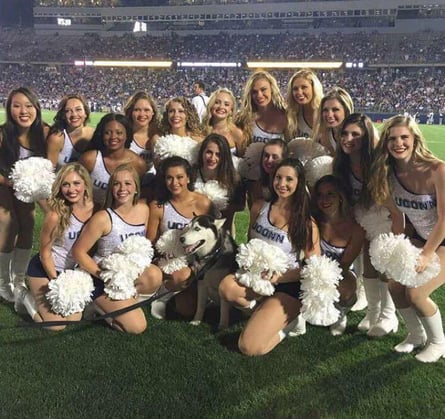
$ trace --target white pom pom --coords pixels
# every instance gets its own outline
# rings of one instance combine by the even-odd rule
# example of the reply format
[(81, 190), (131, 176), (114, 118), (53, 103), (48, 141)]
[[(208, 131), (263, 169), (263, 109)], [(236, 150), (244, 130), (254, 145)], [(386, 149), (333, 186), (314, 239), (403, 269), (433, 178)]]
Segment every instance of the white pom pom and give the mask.
[(289, 141), (288, 146), (288, 152), (290, 156), (294, 157), (299, 159), (304, 166), (308, 161), (309, 161), (315, 158), (326, 155), (327, 153), (323, 146), (309, 138), (302, 137), (298, 137)]
[(247, 272), (249, 271), (238, 270), (235, 275), (238, 282), (248, 288), (250, 288), (256, 293), (263, 296), (268, 296), (272, 295), (275, 291), (275, 287), (270, 281), (266, 279), (262, 279), (257, 273)]
[(260, 295), (273, 295), (274, 288), (270, 281), (274, 273), (281, 275), (289, 269), (290, 264), (289, 257), (283, 250), (276, 246), (259, 239), (252, 239), (246, 244), (241, 244), (237, 253), (236, 258), (239, 268), (235, 275), (242, 285), (251, 288)]
[(137, 266), (139, 270), (139, 274), (143, 272), (151, 263), (153, 258), (154, 252), (151, 242), (146, 238), (142, 236), (137, 235), (129, 237), (117, 247), (116, 251), (127, 256), (127, 259), (132, 262)]
[(342, 271), (337, 261), (331, 259), (323, 255), (324, 256), (313, 256), (306, 260), (306, 264), (301, 271), (301, 293), (302, 307), (301, 312), (303, 317), (310, 323), (316, 325), (327, 326), (336, 322), (339, 316), (339, 312), (334, 303), (339, 301), (338, 283), (342, 278)]
[(94, 286), (92, 278), (88, 273), (78, 270), (66, 270), (60, 274), (57, 278), (50, 281), (48, 285), (49, 290), (46, 294), (46, 297), (51, 306), (52, 311), (65, 317), (75, 313), (82, 312), (87, 304), (91, 302), (91, 295), (94, 290)]
[(172, 256), (176, 257), (185, 256), (182, 245), (179, 239), (180, 239), (182, 232), (181, 230), (173, 229), (171, 230), (167, 230), (160, 236), (155, 245), (155, 246), (159, 253), (163, 255)]
[(228, 201), (228, 193), (227, 189), (220, 185), (218, 181), (214, 180), (210, 180), (206, 182), (195, 182), (195, 190), (207, 196), (213, 203), (217, 210), (223, 210), (227, 207)]
[(366, 236), (369, 241), (371, 241), (376, 238), (381, 234), (386, 233), (390, 233), (392, 226), (392, 221), (388, 209), (382, 206), (378, 206), (374, 204), (368, 209), (365, 208), (359, 205), (354, 205), (354, 212), (356, 220), (363, 228), (366, 232)]
[(371, 241), (369, 251), (370, 259), (372, 264), (377, 271), (383, 274), (385, 274), (388, 264), (392, 256), (393, 250), (396, 244), (396, 240), (403, 238), (401, 235), (396, 236), (392, 232), (387, 234), (381, 234)]
[(199, 145), (196, 141), (189, 137), (183, 137), (173, 134), (159, 137), (154, 146), (154, 154), (162, 160), (168, 157), (177, 156), (184, 158), (192, 165), (196, 163), (198, 159)]
[(15, 163), (11, 171), (10, 178), (12, 182), (16, 198), (21, 201), (28, 203), (35, 202), (39, 200), (47, 199), (50, 196), (52, 185), (55, 179), (54, 168), (50, 160), (39, 157), (30, 157), (30, 158), (19, 160)]
[(182, 245), (179, 240), (182, 233), (182, 230), (166, 230), (159, 238), (155, 246), (159, 253), (166, 256), (158, 261), (159, 268), (166, 274), (170, 274), (187, 266), (187, 260)]
[(140, 268), (130, 260), (128, 259), (127, 255), (119, 253), (112, 253), (103, 259), (100, 264), (103, 270), (101, 273), (101, 278), (105, 283), (105, 293), (111, 298), (115, 300), (125, 300), (134, 297), (136, 294), (136, 290), (134, 286), (134, 282), (140, 276)]
[(306, 162), (304, 169), (307, 183), (312, 187), (314, 186), (316, 182), (324, 176), (333, 174), (333, 158), (330, 156), (320, 156)]
[(166, 274), (172, 274), (172, 273), (184, 268), (188, 266), (187, 262), (187, 258), (184, 256), (181, 257), (161, 258), (160, 258), (158, 262), (158, 265), (161, 270)]
[(422, 251), (411, 243), (410, 240), (403, 235), (396, 235), (391, 233), (387, 234), (383, 234), (379, 236), (371, 242), (370, 249), (371, 262), (378, 271), (385, 274), (388, 277), (408, 287), (413, 288), (421, 286), (428, 282), (439, 274), (441, 269), (439, 256), (436, 253), (426, 268), (423, 272), (417, 273), (416, 268)]
[(247, 148), (244, 155), (243, 159), (240, 163), (239, 168), (239, 172), (242, 177), (249, 180), (258, 180), (260, 177), (260, 172), (261, 156), (265, 143), (258, 142), (256, 143), (251, 143)]
[(154, 252), (150, 241), (142, 236), (137, 235), (129, 237), (116, 247), (112, 253), (103, 259), (100, 263), (102, 269), (101, 278), (105, 283), (104, 292), (111, 298), (115, 300), (124, 300), (132, 298), (136, 295), (135, 282), (146, 268), (150, 266)]

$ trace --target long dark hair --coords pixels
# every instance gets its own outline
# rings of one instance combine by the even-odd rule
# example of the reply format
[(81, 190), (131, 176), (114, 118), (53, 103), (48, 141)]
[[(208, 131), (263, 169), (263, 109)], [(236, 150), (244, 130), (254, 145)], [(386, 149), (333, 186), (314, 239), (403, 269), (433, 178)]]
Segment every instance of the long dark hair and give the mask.
[[(378, 140), (378, 136), (370, 118), (363, 114), (359, 113), (353, 113), (344, 119), (341, 129), (341, 137), (343, 134), (344, 130), (348, 125), (355, 124), (361, 128), (363, 134), (361, 138), (362, 145), (360, 151), (360, 164), (363, 186), (359, 198), (359, 203), (368, 208), (371, 204), (371, 197), (367, 186), (371, 178), (371, 165), (374, 160)], [(351, 167), (350, 157), (344, 153), (340, 145), (337, 149), (333, 164), (333, 171), (334, 175), (340, 178), (347, 187), (348, 199), (350, 204), (353, 205), (352, 186), (350, 181)]]
[(347, 190), (344, 184), (341, 179), (332, 175), (325, 175), (318, 180), (315, 184), (312, 190), (311, 200), (312, 214), (315, 219), (317, 223), (325, 221), (325, 217), (323, 213), (319, 208), (317, 201), (318, 199), (319, 189), (322, 184), (327, 184), (332, 185), (340, 196), (340, 213), (343, 217), (351, 215), (350, 206), (347, 197)]
[[(302, 163), (296, 158), (291, 157), (283, 160), (279, 163), (275, 169), (273, 177), (274, 179), (279, 168), (284, 167), (290, 167), (294, 169), (298, 179), (298, 184), (296, 190), (290, 199), (290, 208), (291, 216), (288, 222), (288, 235), (294, 249), (297, 253), (304, 250), (313, 248), (312, 231), (312, 222), (310, 210), (310, 196), (306, 185), (306, 181)], [(272, 194), (271, 203), (277, 202), (278, 197), (273, 187), (270, 194)]]
[(67, 128), (67, 122), (65, 108), (68, 101), (72, 99), (76, 99), (80, 101), (84, 109), (86, 116), (84, 123), (85, 126), (89, 120), (90, 110), (88, 105), (84, 97), (78, 94), (68, 94), (63, 97), (59, 103), (56, 115), (54, 117), (54, 123), (50, 129), (49, 135), (56, 132), (60, 132)]
[(44, 129), (45, 124), (42, 120), (41, 109), (38, 98), (35, 92), (26, 87), (21, 87), (12, 90), (8, 96), (6, 103), (6, 122), (0, 128), (0, 163), (2, 171), (6, 175), (13, 165), (18, 159), (20, 146), (18, 141), (19, 131), (18, 127), (12, 116), (11, 108), (13, 99), (16, 94), (24, 94), (36, 110), (36, 117), (29, 130), (29, 135), (30, 147), (34, 155), (42, 157), (46, 155), (46, 147)]
[(108, 113), (101, 119), (95, 130), (91, 141), (90, 142), (89, 149), (92, 149), (102, 151), (105, 149), (105, 145), (103, 141), (103, 137), (106, 124), (112, 121), (115, 121), (123, 125), (126, 131), (126, 137), (125, 148), (129, 148), (133, 138), (133, 134), (130, 122), (129, 122), (128, 118), (121, 114), (115, 113)]
[(229, 145), (226, 137), (212, 132), (211, 134), (207, 135), (203, 142), (201, 143), (198, 158), (198, 169), (202, 168), (204, 164), (204, 160), (203, 155), (204, 151), (209, 144), (213, 143), (217, 145), (219, 149), (219, 163), (216, 172), (217, 181), (224, 186), (229, 191), (229, 195), (231, 195), (235, 186), (239, 179), (234, 167)]
[(187, 186), (190, 191), (194, 191), (194, 185), (196, 178), (195, 172), (189, 162), (183, 158), (178, 156), (173, 156), (167, 158), (162, 161), (157, 171), (156, 178), (156, 189), (155, 193), (158, 204), (163, 204), (171, 198), (171, 194), (167, 187), (165, 178), (167, 170), (172, 167), (182, 167), (186, 173), (190, 180), (189, 184)]
[(288, 148), (286, 142), (280, 138), (274, 138), (269, 140), (265, 143), (264, 147), (261, 153), (260, 164), (260, 181), (262, 186), (267, 187), (271, 187), (271, 179), (270, 175), (266, 173), (263, 167), (263, 163), (264, 153), (265, 148), (270, 145), (277, 145), (281, 147), (282, 151), (282, 159), (286, 158), (288, 154)]

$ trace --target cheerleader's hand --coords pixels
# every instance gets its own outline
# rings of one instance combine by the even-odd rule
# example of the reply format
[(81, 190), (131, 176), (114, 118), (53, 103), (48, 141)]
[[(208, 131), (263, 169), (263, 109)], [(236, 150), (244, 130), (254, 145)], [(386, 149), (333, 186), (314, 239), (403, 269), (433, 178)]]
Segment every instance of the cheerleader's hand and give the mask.
[(278, 283), (279, 277), (279, 275), (275, 272), (273, 272), (271, 279), (270, 277), (270, 282), (274, 285)]
[(270, 271), (268, 270), (264, 270), (261, 274), (261, 279), (265, 280), (269, 280), (272, 284), (276, 284), (278, 281), (278, 274), (275, 272), (272, 273), (272, 275), (270, 275)]
[(429, 255), (422, 252), (419, 256), (417, 263), (416, 268), (415, 267), (417, 273), (423, 272), (426, 268), (430, 262), (433, 254)]

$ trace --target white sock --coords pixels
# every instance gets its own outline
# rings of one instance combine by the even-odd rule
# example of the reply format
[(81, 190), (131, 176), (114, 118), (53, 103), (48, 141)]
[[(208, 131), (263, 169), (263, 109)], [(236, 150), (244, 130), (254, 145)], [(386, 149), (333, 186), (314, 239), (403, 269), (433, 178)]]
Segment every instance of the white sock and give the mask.
[(33, 249), (27, 249), (15, 248), (13, 252), (11, 267), (12, 276), (15, 287), (17, 285), (21, 285), (25, 286), (25, 280), (26, 272), (29, 262), (32, 250)]
[(38, 315), (38, 310), (36, 305), (35, 300), (31, 293), (28, 291), (24, 296), (22, 302), (23, 306), (27, 309), (26, 310), (32, 319), (34, 320), (35, 316)]

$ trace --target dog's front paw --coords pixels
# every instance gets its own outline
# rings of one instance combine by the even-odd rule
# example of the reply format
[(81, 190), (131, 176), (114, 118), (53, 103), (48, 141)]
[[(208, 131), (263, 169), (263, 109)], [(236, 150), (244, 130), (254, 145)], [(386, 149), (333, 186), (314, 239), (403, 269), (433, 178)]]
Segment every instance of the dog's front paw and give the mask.
[(193, 320), (189, 322), (191, 323), (190, 324), (195, 326), (199, 326), (201, 324), (201, 320)]

